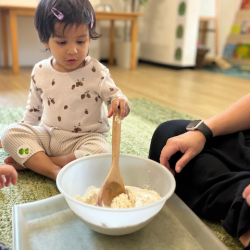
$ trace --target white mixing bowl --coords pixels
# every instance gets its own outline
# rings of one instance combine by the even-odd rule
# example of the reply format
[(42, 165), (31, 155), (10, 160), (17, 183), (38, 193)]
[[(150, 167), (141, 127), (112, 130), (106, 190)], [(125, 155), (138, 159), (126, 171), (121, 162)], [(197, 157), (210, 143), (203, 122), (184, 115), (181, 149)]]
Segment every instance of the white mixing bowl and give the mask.
[(171, 173), (164, 167), (158, 163), (148, 159), (132, 155), (122, 154), (120, 156), (119, 164), (121, 173), (125, 186), (134, 186), (154, 190), (163, 198), (151, 204), (136, 208), (116, 209), (88, 205), (73, 198), (77, 195), (84, 195), (86, 189), (91, 186), (101, 187), (111, 167), (111, 154), (99, 154), (78, 159), (66, 165), (58, 174), (56, 182), (58, 188), (65, 198), (69, 206), (89, 228), (100, 233), (110, 235), (122, 235), (134, 232), (145, 226), (161, 209), (164, 205), (166, 201), (173, 193), (175, 189), (175, 180)]

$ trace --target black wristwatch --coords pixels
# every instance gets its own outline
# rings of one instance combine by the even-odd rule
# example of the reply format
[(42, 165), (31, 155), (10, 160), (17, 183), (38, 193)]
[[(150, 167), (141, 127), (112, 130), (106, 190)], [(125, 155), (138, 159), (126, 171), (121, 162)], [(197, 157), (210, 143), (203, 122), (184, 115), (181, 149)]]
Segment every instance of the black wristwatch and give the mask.
[(213, 134), (210, 128), (205, 124), (203, 120), (195, 120), (193, 121), (187, 125), (186, 129), (189, 131), (192, 131), (197, 130), (203, 133), (206, 138), (207, 143), (208, 142), (213, 138)]

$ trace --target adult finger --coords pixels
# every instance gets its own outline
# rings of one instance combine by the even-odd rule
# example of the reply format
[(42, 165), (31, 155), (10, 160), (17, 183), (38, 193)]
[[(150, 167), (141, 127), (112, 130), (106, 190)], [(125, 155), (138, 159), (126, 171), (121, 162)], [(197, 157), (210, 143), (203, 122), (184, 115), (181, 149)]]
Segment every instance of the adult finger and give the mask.
[(162, 149), (160, 157), (160, 163), (171, 171), (171, 167), (170, 166), (169, 161), (172, 155), (176, 153), (176, 152), (180, 150), (176, 147), (172, 145), (170, 147), (167, 143), (166, 146)]
[(194, 155), (193, 151), (189, 150), (187, 150), (183, 155), (176, 163), (175, 169), (177, 173), (180, 173), (182, 170), (193, 157), (194, 159), (195, 153)]
[(249, 194), (250, 196), (250, 185), (248, 185), (243, 192), (242, 196), (244, 196), (242, 197), (246, 199)]
[(171, 167), (166, 169), (169, 171), (170, 171), (173, 176), (175, 176), (175, 172), (174, 169), (172, 169)]
[(246, 197), (246, 201), (250, 207), (250, 195), (249, 195)]

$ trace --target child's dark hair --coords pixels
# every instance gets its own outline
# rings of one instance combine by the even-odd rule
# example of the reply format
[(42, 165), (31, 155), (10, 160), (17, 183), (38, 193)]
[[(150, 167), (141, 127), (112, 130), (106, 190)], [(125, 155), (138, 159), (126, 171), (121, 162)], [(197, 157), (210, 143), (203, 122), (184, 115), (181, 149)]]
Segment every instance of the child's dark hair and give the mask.
[[(40, 1), (36, 10), (35, 19), (35, 26), (38, 32), (41, 42), (47, 43), (50, 37), (55, 35), (54, 25), (57, 22), (64, 24), (64, 30), (69, 25), (77, 24), (77, 26), (83, 24), (87, 25), (89, 30), (90, 38), (94, 40), (100, 38), (100, 36), (95, 30), (96, 22), (95, 13), (93, 8), (89, 0), (40, 0)], [(53, 12), (53, 10), (59, 11), (64, 16), (62, 20), (59, 20)], [(92, 16), (93, 18), (93, 27), (91, 27)]]

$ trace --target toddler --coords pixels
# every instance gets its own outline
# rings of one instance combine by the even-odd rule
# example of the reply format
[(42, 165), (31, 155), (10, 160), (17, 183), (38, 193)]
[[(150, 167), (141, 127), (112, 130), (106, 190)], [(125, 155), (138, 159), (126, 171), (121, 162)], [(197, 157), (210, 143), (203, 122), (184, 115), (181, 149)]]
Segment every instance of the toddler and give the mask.
[[(96, 20), (93, 8), (88, 0), (41, 0), (38, 5), (35, 16), (35, 24), (40, 40), (51, 53), (51, 57), (36, 64), (33, 69), (31, 76), (31, 82), (27, 108), (22, 122), (5, 128), (1, 136), (3, 148), (10, 156), (5, 159), (5, 163), (13, 165), (16, 170), (30, 169), (55, 180), (60, 169), (68, 163), (78, 158), (93, 154), (110, 152), (110, 146), (106, 139), (107, 133), (110, 129), (108, 118), (116, 114), (119, 106), (121, 113), (121, 120), (130, 113), (129, 103), (127, 99), (113, 81), (108, 69), (98, 61), (88, 56), (89, 48), (92, 39), (96, 39), (100, 37), (95, 30)], [(106, 113), (104, 103), (108, 106), (110, 112)]]

